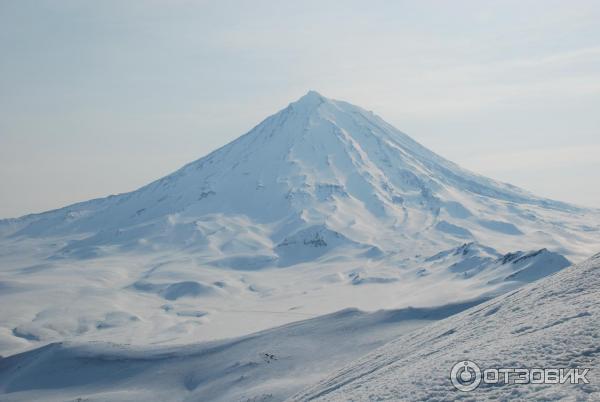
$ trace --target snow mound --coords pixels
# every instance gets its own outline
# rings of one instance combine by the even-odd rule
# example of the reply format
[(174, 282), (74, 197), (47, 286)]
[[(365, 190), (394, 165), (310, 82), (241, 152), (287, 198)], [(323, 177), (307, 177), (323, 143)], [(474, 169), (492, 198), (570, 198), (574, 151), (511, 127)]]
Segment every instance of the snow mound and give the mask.
[(340, 233), (330, 229), (323, 225), (315, 225), (298, 231), (285, 238), (282, 242), (277, 245), (275, 250), (279, 257), (279, 264), (282, 266), (289, 266), (308, 261), (315, 261), (320, 257), (338, 248), (362, 248), (367, 249), (368, 247), (351, 240)]
[(176, 300), (185, 297), (191, 297), (212, 296), (219, 295), (221, 291), (219, 287), (214, 285), (209, 285), (204, 283), (193, 281), (186, 281), (171, 283), (163, 283), (159, 284), (143, 281), (139, 281), (131, 285), (133, 289), (144, 292), (148, 292), (157, 294), (168, 300)]
[(555, 273), (571, 265), (570, 261), (560, 254), (548, 250), (544, 248), (536, 251), (519, 251), (502, 255), (494, 249), (474, 242), (469, 242), (457, 247), (442, 251), (430, 257), (425, 258), (424, 262), (428, 267), (428, 272), (446, 271), (458, 278), (471, 279), (493, 285), (501, 285), (495, 292), (490, 290), (489, 294), (498, 294), (509, 290), (524, 283), (532, 282), (544, 277)]
[(546, 249), (542, 249), (537, 251), (528, 253), (520, 252), (505, 255), (502, 260), (503, 265), (512, 264), (512, 273), (504, 280), (527, 282), (532, 282), (539, 279), (556, 272), (570, 265), (570, 263), (566, 258), (559, 254), (551, 252)]

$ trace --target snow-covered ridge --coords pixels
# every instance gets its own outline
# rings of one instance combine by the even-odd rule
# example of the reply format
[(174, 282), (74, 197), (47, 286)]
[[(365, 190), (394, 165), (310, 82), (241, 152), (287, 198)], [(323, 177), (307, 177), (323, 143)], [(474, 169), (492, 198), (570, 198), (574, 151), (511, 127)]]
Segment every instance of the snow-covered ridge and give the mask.
[(191, 400), (214, 401), (280, 401), (307, 386), (314, 384), (322, 376), (385, 343), (395, 337), (456, 313), (478, 303), (478, 301), (425, 309), (407, 309), (367, 313), (354, 309), (348, 309), (324, 316), (271, 329), (240, 338), (215, 342), (173, 347), (140, 347), (102, 342), (80, 343), (56, 343), (34, 350), (0, 360), (0, 398), (4, 401), (58, 400), (115, 401), (174, 401)]
[[(453, 400), (459, 397), (476, 400), (598, 400), (600, 396), (600, 376), (595, 369), (600, 366), (600, 350), (598, 346), (600, 305), (600, 253), (585, 262), (567, 269), (557, 274), (426, 327), (402, 336), (358, 360), (306, 391), (292, 397), (290, 401), (404, 400), (408, 401), (439, 400)], [(474, 361), (483, 368), (591, 368), (588, 384), (572, 385), (536, 384), (494, 386), (483, 384), (470, 393), (462, 393), (454, 389), (450, 382), (449, 373), (454, 364), (464, 360)]]
[(491, 283), (497, 283), (510, 281), (531, 282), (559, 271), (572, 264), (566, 258), (559, 254), (543, 249), (528, 252), (518, 251), (500, 255), (495, 249), (471, 242), (449, 250), (445, 250), (425, 259), (424, 263), (429, 265), (431, 270), (441, 267), (463, 278), (470, 278), (475, 276), (486, 279)]

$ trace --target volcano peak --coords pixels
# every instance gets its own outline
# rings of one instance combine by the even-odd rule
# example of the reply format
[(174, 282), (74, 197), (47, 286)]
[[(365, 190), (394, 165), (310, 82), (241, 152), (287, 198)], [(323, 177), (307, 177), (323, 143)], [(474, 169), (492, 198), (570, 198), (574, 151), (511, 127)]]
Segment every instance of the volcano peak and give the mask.
[(318, 92), (314, 90), (309, 90), (306, 94), (301, 97), (296, 101), (291, 104), (294, 106), (304, 108), (314, 108), (320, 106), (321, 104), (329, 101), (329, 99), (323, 96)]

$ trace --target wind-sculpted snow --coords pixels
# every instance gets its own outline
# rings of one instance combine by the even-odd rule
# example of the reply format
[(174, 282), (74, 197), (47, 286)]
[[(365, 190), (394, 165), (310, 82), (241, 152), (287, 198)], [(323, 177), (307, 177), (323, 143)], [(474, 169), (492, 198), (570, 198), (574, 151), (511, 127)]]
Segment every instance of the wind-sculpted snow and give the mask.
[[(537, 282), (400, 337), (347, 366), (312, 388), (293, 397), (289, 401), (382, 401), (503, 400), (543, 401), (554, 400), (600, 400), (600, 376), (596, 370), (600, 365), (600, 325), (600, 254), (584, 262)], [(487, 385), (483, 383), (474, 391), (466, 392), (455, 390), (450, 381), (450, 371), (454, 364), (466, 360), (474, 361), (482, 368), (592, 368), (588, 375), (589, 384), (529, 384)]]
[(408, 309), (367, 313), (350, 308), (330, 315), (291, 324), (236, 339), (177, 347), (132, 347), (128, 345), (101, 343), (74, 344), (70, 343), (53, 344), (28, 352), (0, 360), (0, 400), (5, 401), (161, 401), (222, 401), (226, 402), (247, 401), (280, 401), (303, 388), (314, 383), (321, 377), (397, 336), (453, 314), (478, 303), (474, 302), (423, 309)]
[[(600, 212), (537, 197), (523, 190), (471, 173), (431, 152), (372, 113), (344, 102), (329, 99), (311, 91), (233, 142), (136, 191), (75, 204), (53, 211), (0, 221), (0, 305), (9, 307), (0, 309), (0, 354), (8, 355), (62, 340), (105, 340), (142, 345), (205, 341), (240, 336), (303, 318), (314, 317), (350, 307), (369, 310), (435, 306), (496, 295), (555, 272), (590, 255), (600, 243)], [(508, 264), (499, 259), (519, 251), (525, 258)], [(430, 259), (444, 250), (450, 254), (443, 258)]]

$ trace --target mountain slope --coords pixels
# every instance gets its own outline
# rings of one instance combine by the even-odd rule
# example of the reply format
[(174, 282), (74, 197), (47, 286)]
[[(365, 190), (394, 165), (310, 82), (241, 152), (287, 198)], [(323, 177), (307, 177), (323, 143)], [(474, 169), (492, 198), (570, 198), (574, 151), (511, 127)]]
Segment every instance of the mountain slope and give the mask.
[(518, 188), (473, 174), (434, 154), (369, 111), (310, 92), (231, 143), (161, 179), (132, 192), (72, 205), (58, 210), (0, 221), (0, 303), (8, 308), (0, 310), (0, 354), (8, 355), (60, 340), (109, 340), (125, 343), (177, 344), (240, 336), (300, 319), (314, 317), (351, 307), (369, 310), (437, 306), (500, 294), (554, 272), (591, 254), (600, 240), (600, 213), (537, 197)]
[(236, 339), (168, 348), (147, 346), (142, 348), (101, 342), (82, 344), (55, 344), (0, 360), (0, 400), (7, 401), (55, 400), (116, 401), (180, 401), (184, 400), (221, 401), (280, 401), (303, 388), (316, 382), (319, 378), (401, 334), (406, 333), (469, 307), (476, 303), (468, 303), (428, 309), (409, 309), (368, 313), (350, 309), (313, 319), (298, 322)]
[[(421, 329), (400, 337), (339, 371), (313, 388), (290, 399), (296, 401), (438, 400), (451, 400), (458, 398), (481, 400), (598, 400), (600, 396), (600, 378), (595, 369), (600, 366), (600, 350), (598, 346), (600, 305), (600, 253), (587, 261), (511, 293), (497, 298)], [(474, 361), (482, 368), (592, 368), (588, 376), (590, 383), (577, 385), (540, 384), (481, 385), (475, 391), (465, 393), (455, 390), (450, 382), (449, 373), (454, 364), (464, 360)]]
[[(203, 158), (189, 164), (174, 173), (133, 192), (77, 204), (58, 210), (4, 222), (2, 231), (15, 237), (49, 237), (81, 235), (84, 239), (72, 240), (61, 251), (63, 256), (95, 256), (111, 246), (124, 250), (154, 247), (170, 249), (175, 246), (193, 248), (211, 241), (196, 221), (200, 217), (216, 220), (221, 226), (231, 226), (230, 222), (218, 220), (218, 216), (234, 217), (242, 216), (260, 227), (268, 226), (268, 233), (250, 248), (269, 251), (287, 236), (313, 225), (323, 225), (357, 242), (389, 249), (416, 239), (410, 246), (420, 250), (423, 237), (439, 242), (452, 243), (465, 238), (489, 244), (502, 237), (510, 252), (525, 239), (533, 247), (551, 246), (566, 255), (582, 257), (591, 253), (588, 242), (580, 233), (588, 228), (584, 223), (591, 212), (569, 205), (536, 197), (511, 185), (500, 183), (469, 172), (433, 153), (371, 113), (345, 102), (330, 100), (313, 91), (261, 123), (245, 135)], [(597, 236), (597, 212), (591, 222)], [(399, 242), (392, 239), (400, 234), (404, 237)]]

